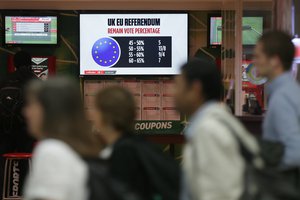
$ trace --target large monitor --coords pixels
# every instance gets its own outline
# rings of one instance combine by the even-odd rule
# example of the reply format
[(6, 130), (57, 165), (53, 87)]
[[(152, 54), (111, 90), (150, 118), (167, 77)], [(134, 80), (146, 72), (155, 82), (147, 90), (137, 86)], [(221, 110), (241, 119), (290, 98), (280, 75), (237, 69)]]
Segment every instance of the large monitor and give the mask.
[(53, 45), (57, 44), (57, 16), (5, 16), (5, 44), (10, 45), (34, 45), (38, 44), (43, 45)]
[[(243, 31), (242, 36), (243, 45), (255, 45), (258, 39), (263, 33), (263, 17), (255, 16), (251, 16), (247, 17), (243, 17), (242, 22), (242, 27)], [(214, 46), (212, 47), (220, 46), (222, 43), (222, 17), (218, 16), (210, 16), (209, 19), (209, 46)]]
[(178, 74), (180, 70), (180, 66), (188, 60), (188, 17), (187, 13), (147, 14), (80, 14), (80, 75), (171, 75)]

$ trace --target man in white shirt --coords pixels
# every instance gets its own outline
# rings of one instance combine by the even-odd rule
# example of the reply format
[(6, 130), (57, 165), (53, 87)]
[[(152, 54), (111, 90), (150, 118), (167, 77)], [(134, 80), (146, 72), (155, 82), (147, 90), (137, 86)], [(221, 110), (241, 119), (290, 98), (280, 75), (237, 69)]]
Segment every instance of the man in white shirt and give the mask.
[[(181, 68), (182, 73), (176, 79), (176, 101), (178, 109), (183, 113), (190, 117), (190, 122), (185, 132), (185, 136), (187, 142), (184, 149), (183, 168), (184, 176), (183, 184), (182, 199), (203, 200), (238, 200), (243, 193), (244, 185), (244, 177), (245, 163), (243, 158), (240, 153), (239, 146), (234, 134), (236, 134), (248, 149), (254, 153), (258, 153), (258, 147), (254, 139), (248, 133), (236, 118), (229, 112), (225, 106), (220, 104), (222, 89), (222, 83), (220, 74), (214, 63), (198, 59), (193, 59)], [(235, 133), (231, 133), (233, 129)]]

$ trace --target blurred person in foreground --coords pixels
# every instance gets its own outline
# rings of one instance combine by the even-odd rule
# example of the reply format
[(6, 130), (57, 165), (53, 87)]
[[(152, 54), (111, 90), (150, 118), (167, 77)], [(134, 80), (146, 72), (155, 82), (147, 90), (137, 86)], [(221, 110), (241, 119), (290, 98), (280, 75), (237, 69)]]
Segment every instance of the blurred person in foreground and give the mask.
[(210, 62), (198, 59), (193, 59), (181, 67), (181, 75), (177, 76), (175, 81), (176, 93), (175, 97), (177, 106), (180, 111), (191, 118), (185, 132), (186, 143), (183, 156), (183, 167), (184, 177), (183, 181), (181, 199), (200, 200), (238, 200), (243, 193), (244, 185), (244, 175), (246, 164), (240, 151), (240, 147), (236, 137), (254, 154), (258, 154), (258, 147), (255, 141), (240, 123), (220, 101), (222, 90), (222, 83), (220, 74), (216, 66)]
[(34, 151), (32, 165), (32, 169), (25, 186), (25, 200), (84, 200), (88, 199), (88, 190), (87, 186), (88, 178), (88, 167), (81, 157), (97, 157), (100, 150), (95, 143), (91, 133), (89, 134), (87, 125), (84, 114), (83, 102), (81, 100), (79, 85), (68, 79), (60, 78), (56, 78), (43, 82), (33, 82), (29, 85), (26, 98), (27, 102), (24, 112), (28, 125), (30, 133), (36, 138), (40, 140)]
[[(24, 89), (29, 81), (37, 78), (34, 74), (31, 69), (31, 55), (24, 51), (19, 51), (13, 56), (13, 61), (16, 71), (7, 75), (4, 79), (0, 81), (0, 154), (11, 153), (13, 152), (30, 153), (32, 152), (35, 141), (33, 137), (31, 137), (27, 130), (26, 123), (22, 114), (22, 110), (24, 105)], [(1, 155), (0, 158), (0, 196), (2, 196), (2, 190), (4, 166), (4, 161)]]
[(164, 200), (174, 200), (178, 199), (179, 181), (179, 168), (177, 164), (173, 159), (166, 156), (158, 149), (153, 146), (142, 138), (134, 135), (134, 127), (136, 112), (135, 101), (131, 93), (122, 87), (115, 86), (103, 89), (97, 94), (95, 100), (94, 121), (100, 137), (106, 147), (101, 153), (101, 158), (108, 159), (109, 165), (109, 172), (110, 176), (124, 184), (130, 189), (146, 200), (153, 200), (157, 199)]
[(268, 103), (268, 107), (263, 126), (263, 139), (270, 141), (279, 142), (283, 144), (284, 148), (284, 153), (280, 161), (281, 168), (293, 179), (294, 183), (299, 185), (300, 177), (299, 169), (300, 165), (300, 86), (292, 76), (291, 72), (291, 68), (295, 53), (295, 48), (292, 42), (292, 38), (286, 33), (278, 31), (273, 31), (266, 33), (259, 39), (255, 49), (254, 60), (259, 75), (268, 78), (269, 82), (267, 86)]

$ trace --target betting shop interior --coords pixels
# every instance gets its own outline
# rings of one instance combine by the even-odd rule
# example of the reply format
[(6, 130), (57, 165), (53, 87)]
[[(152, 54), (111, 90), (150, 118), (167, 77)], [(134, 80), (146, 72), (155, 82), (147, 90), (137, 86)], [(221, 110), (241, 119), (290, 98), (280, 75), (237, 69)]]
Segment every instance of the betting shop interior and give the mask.
[(32, 67), (37, 76), (43, 79), (60, 74), (68, 74), (78, 78), (82, 87), (86, 111), (90, 112), (94, 94), (98, 90), (113, 85), (120, 85), (130, 90), (136, 99), (136, 107), (137, 117), (135, 127), (137, 134), (144, 134), (151, 140), (160, 144), (174, 156), (183, 142), (182, 130), (187, 122), (187, 118), (176, 111), (172, 92), (173, 84), (173, 77), (180, 72), (180, 66), (193, 56), (215, 61), (222, 73), (225, 87), (223, 100), (247, 127), (254, 134), (260, 134), (261, 119), (266, 105), (266, 101), (264, 89), (266, 80), (256, 76), (255, 67), (252, 63), (252, 56), (254, 45), (263, 32), (272, 28), (272, 0), (257, 1), (249, 0), (240, 1), (226, 0), (180, 0), (176, 1), (168, 0), (164, 1), (156, 0), (149, 1), (117, 0), (106, 1), (102, 0), (88, 0), (60, 1), (48, 0), (38, 3), (34, 1), (2, 0), (0, 4), (1, 9), (1, 29), (3, 37), (1, 37), (0, 60), (1, 64), (0, 73), (4, 75), (15, 70), (13, 65), (12, 58), (13, 53), (19, 50), (26, 50), (32, 54)]

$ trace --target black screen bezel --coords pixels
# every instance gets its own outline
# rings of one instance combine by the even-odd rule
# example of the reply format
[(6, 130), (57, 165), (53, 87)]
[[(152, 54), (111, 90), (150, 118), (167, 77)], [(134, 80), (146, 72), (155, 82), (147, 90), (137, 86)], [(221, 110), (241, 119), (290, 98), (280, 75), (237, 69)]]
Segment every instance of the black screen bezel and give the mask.
[[(219, 12), (216, 12), (208, 14), (207, 21), (207, 46), (210, 48), (221, 48), (222, 44), (219, 45), (211, 44), (210, 38), (211, 34), (211, 26), (210, 22), (212, 17), (222, 17), (221, 13)], [(244, 17), (261, 17), (263, 20), (263, 25), (262, 23), (263, 28), (263, 32), (264, 32), (266, 24), (266, 18), (263, 14), (259, 13), (245, 12), (243, 16)], [(253, 47), (256, 45), (254, 44), (242, 44), (242, 46), (247, 48), (248, 47)]]
[[(44, 11), (46, 12), (39, 11), (35, 11), (28, 10), (24, 11), (7, 11), (3, 13), (2, 14), (2, 18), (3, 20), (2, 25), (3, 29), (2, 30), (3, 42), (3, 46), (10, 47), (19, 47), (17, 46), (24, 47), (32, 47), (30, 46), (39, 47), (43, 47), (47, 46), (51, 47), (55, 47), (59, 46), (60, 42), (60, 36), (59, 38), (60, 28), (60, 18), (58, 14), (54, 14), (55, 12), (56, 11), (51, 12), (51, 11)], [(14, 16), (34, 17), (45, 17), (43, 16), (56, 17), (57, 19), (57, 40), (55, 44), (39, 44), (21, 43), (14, 43), (16, 44), (11, 43), (7, 43), (6, 41), (5, 25), (6, 17), (12, 17)]]
[(92, 11), (80, 10), (78, 13), (78, 25), (79, 23), (78, 29), (79, 33), (78, 37), (79, 43), (79, 56), (78, 60), (79, 70), (79, 76), (82, 77), (90, 78), (101, 77), (130, 77), (135, 76), (142, 77), (146, 76), (159, 77), (159, 76), (170, 77), (178, 75), (180, 73), (176, 74), (114, 74), (94, 75), (88, 75), (80, 74), (81, 69), (80, 68), (80, 19), (80, 15), (83, 14), (187, 14), (187, 46), (188, 44), (187, 50), (187, 54), (188, 56), (187, 61), (189, 58), (189, 12), (187, 11), (163, 11), (165, 10), (159, 11), (161, 10), (155, 11), (149, 11), (145, 10), (139, 11), (122, 11), (118, 10), (96, 11)]

